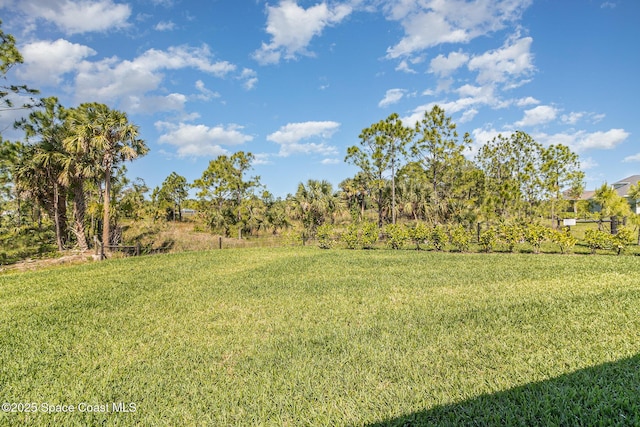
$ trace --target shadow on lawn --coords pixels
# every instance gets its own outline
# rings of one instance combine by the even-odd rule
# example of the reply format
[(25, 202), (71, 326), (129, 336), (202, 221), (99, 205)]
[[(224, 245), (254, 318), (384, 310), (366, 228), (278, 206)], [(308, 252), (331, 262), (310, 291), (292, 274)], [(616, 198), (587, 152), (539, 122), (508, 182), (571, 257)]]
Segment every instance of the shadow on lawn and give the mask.
[(470, 425), (487, 426), (517, 425), (526, 426), (589, 426), (593, 425), (608, 426), (640, 426), (640, 354), (630, 358), (581, 370), (545, 381), (529, 384), (497, 393), (484, 395), (455, 404), (441, 406), (372, 424), (368, 427), (397, 426), (466, 426)]

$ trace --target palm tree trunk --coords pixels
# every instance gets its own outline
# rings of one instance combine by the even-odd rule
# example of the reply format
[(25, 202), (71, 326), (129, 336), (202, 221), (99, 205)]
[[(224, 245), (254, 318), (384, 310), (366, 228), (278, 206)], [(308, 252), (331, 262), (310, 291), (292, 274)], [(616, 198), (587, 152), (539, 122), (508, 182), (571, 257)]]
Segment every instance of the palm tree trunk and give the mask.
[(63, 251), (64, 247), (62, 233), (61, 221), (60, 208), (59, 185), (54, 182), (53, 206), (52, 207), (54, 219), (55, 230), (56, 236), (56, 240), (58, 251)]
[(78, 246), (81, 251), (86, 251), (88, 247), (84, 223), (86, 207), (84, 190), (82, 181), (79, 180), (73, 184), (74, 197), (73, 204), (74, 226), (74, 233), (76, 237)]
[(105, 169), (105, 184), (103, 200), (103, 224), (102, 241), (106, 251), (109, 252), (110, 250), (109, 246), (110, 244), (110, 201), (111, 179), (111, 165), (107, 163), (107, 167)]

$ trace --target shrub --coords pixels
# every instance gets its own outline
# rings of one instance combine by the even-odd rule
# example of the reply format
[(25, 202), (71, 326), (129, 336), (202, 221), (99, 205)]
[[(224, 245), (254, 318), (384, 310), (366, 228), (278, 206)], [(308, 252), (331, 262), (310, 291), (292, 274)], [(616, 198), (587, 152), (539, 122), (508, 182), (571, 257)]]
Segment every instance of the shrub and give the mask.
[(491, 252), (497, 243), (497, 237), (496, 232), (494, 228), (489, 228), (481, 233), (479, 239), (479, 244), (484, 252)]
[(464, 252), (468, 251), (470, 244), (471, 240), (471, 236), (469, 232), (465, 229), (463, 225), (460, 224), (451, 228), (450, 233), (451, 238), (451, 242), (460, 252)]
[(371, 222), (366, 222), (362, 224), (361, 231), (360, 240), (362, 248), (367, 249), (373, 248), (379, 237), (379, 231), (378, 227), (375, 223)]
[(625, 250), (627, 246), (633, 244), (635, 237), (633, 232), (631, 229), (624, 227), (619, 227), (617, 234), (611, 237), (612, 242), (612, 246), (616, 249), (618, 256)]
[(595, 229), (590, 229), (585, 232), (585, 242), (590, 249), (592, 254), (595, 254), (597, 249), (610, 249), (612, 245), (612, 236), (607, 232)]
[(421, 243), (426, 243), (430, 235), (430, 231), (426, 224), (420, 222), (413, 228), (409, 232), (411, 240), (416, 244), (416, 249), (419, 250)]
[(296, 228), (290, 228), (282, 233), (282, 240), (286, 246), (302, 246), (304, 243), (303, 236), (303, 232)]
[(404, 225), (400, 224), (387, 224), (384, 228), (384, 233), (386, 237), (387, 242), (387, 246), (393, 249), (401, 249), (408, 241), (410, 237), (407, 229)]
[(348, 226), (346, 231), (341, 235), (341, 239), (346, 245), (347, 249), (355, 249), (359, 248), (361, 243), (359, 237), (359, 228), (357, 224), (353, 223)]
[(502, 224), (499, 230), (499, 237), (501, 241), (505, 243), (509, 252), (514, 252), (515, 245), (523, 240), (523, 230), (519, 225), (515, 224)]
[(548, 228), (544, 226), (537, 224), (531, 224), (527, 225), (524, 231), (524, 237), (527, 242), (532, 245), (535, 254), (540, 253), (540, 247), (543, 241), (546, 240), (548, 233)]
[(577, 239), (570, 233), (570, 229), (567, 227), (562, 230), (549, 230), (549, 236), (551, 241), (559, 246), (562, 254), (569, 252), (577, 243)]
[(318, 246), (323, 249), (328, 249), (332, 248), (335, 244), (334, 231), (332, 226), (328, 224), (323, 224), (316, 229), (316, 237), (318, 242)]
[(437, 225), (432, 228), (430, 235), (430, 239), (434, 247), (437, 251), (441, 251), (444, 247), (448, 240), (447, 234), (443, 226)]

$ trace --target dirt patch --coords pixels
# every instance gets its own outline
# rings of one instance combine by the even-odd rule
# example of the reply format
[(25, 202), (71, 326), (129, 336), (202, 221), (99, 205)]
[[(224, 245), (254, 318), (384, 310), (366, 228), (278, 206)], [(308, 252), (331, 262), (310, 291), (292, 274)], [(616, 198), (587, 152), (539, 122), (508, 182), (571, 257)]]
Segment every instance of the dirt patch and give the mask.
[(12, 265), (4, 266), (0, 267), (0, 272), (21, 271), (33, 271), (46, 268), (64, 265), (71, 265), (92, 262), (98, 258), (91, 252), (86, 252), (84, 253), (63, 255), (62, 257), (43, 259), (28, 259)]

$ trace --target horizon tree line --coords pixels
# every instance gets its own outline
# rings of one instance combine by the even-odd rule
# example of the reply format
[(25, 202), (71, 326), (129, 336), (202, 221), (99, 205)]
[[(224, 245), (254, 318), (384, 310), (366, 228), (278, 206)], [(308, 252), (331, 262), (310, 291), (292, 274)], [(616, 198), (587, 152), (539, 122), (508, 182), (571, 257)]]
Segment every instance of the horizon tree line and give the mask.
[[(127, 178), (124, 163), (145, 155), (149, 148), (139, 137), (139, 127), (129, 122), (126, 114), (99, 103), (84, 103), (75, 108), (65, 108), (53, 97), (33, 99), (37, 91), (23, 86), (7, 86), (0, 91), (3, 108), (31, 109), (29, 115), (15, 123), (15, 128), (24, 130), (24, 140), (12, 142), (0, 139), (0, 202), (15, 212), (13, 220), (18, 227), (26, 220), (40, 224), (44, 215), (52, 221), (58, 250), (73, 246), (85, 251), (90, 245), (90, 236), (99, 234), (106, 245), (118, 243), (118, 220), (122, 218), (181, 221), (184, 204), (197, 209), (207, 229), (230, 236), (256, 235), (261, 231), (276, 233), (298, 223), (309, 238), (321, 225), (367, 221), (374, 212), (378, 228), (401, 221), (425, 222), (430, 225), (453, 224), (469, 228), (479, 222), (524, 222), (550, 220), (553, 227), (558, 213), (572, 208), (575, 214), (581, 207), (576, 202), (583, 190), (584, 173), (580, 170), (579, 157), (566, 146), (558, 144), (545, 147), (523, 131), (497, 136), (480, 147), (472, 160), (469, 156), (473, 141), (468, 133), (458, 134), (456, 123), (437, 104), (415, 124), (404, 124), (396, 112), (362, 130), (358, 144), (347, 148), (345, 162), (360, 168), (354, 176), (344, 179), (335, 190), (327, 180), (311, 179), (298, 185), (297, 191), (283, 199), (274, 197), (260, 182), (260, 176), (248, 176), (255, 158), (252, 153), (241, 151), (212, 159), (202, 176), (191, 183), (174, 171), (146, 197), (149, 189), (141, 178), (132, 182)], [(13, 38), (0, 30), (0, 76), (4, 77), (9, 69), (23, 61)], [(623, 204), (603, 186), (595, 197), (602, 206), (601, 215), (626, 215)], [(11, 101), (11, 93), (32, 95), (31, 101), (16, 108)], [(196, 199), (189, 199), (190, 189), (197, 190)], [(0, 218), (0, 228), (6, 220), (3, 214)]]

